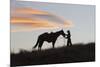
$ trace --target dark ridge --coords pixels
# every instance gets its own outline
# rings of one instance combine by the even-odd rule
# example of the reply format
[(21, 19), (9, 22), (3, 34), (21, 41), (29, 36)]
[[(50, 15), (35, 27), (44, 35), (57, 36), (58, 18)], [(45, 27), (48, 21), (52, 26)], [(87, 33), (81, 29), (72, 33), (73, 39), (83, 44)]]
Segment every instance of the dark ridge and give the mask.
[(52, 49), (54, 48), (38, 51), (39, 50), (32, 51), (30, 52), (25, 50), (21, 50), (20, 53), (17, 54), (11, 53), (11, 66), (20, 66), (31, 65), (35, 65), (50, 64), (65, 63), (81, 62), (86, 62), (95, 61), (95, 43), (90, 43), (86, 44), (80, 43), (78, 44), (74, 44), (73, 46), (67, 47), (67, 46), (56, 48)]

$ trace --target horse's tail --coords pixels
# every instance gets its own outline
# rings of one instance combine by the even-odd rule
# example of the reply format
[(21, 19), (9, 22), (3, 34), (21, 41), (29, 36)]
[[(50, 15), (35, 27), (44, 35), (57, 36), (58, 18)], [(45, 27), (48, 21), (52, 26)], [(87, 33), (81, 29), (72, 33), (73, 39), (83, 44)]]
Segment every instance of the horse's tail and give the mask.
[(36, 48), (39, 42), (39, 38), (36, 44), (33, 48)]

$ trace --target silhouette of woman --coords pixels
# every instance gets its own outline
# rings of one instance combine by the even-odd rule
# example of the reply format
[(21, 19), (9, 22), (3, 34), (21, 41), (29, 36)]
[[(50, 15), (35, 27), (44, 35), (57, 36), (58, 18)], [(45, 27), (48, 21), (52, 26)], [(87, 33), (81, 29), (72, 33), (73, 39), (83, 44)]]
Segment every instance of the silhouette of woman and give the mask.
[(72, 46), (71, 37), (70, 30), (68, 30), (67, 33), (68, 33), (66, 39), (67, 37), (67, 46)]

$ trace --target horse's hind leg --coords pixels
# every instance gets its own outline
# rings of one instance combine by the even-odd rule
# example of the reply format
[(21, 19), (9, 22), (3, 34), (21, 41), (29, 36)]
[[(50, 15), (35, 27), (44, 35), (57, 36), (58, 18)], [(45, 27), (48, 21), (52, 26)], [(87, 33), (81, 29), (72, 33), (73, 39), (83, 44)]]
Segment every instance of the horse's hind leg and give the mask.
[(41, 49), (42, 48), (38, 47), (38, 51), (41, 51)]
[(38, 50), (41, 50), (43, 43), (43, 41), (40, 41), (39, 43)]

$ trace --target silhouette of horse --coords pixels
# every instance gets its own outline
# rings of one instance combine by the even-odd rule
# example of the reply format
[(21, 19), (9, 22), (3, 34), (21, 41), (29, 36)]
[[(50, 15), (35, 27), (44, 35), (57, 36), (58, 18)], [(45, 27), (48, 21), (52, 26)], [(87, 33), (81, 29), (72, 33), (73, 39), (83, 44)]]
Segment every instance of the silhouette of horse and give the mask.
[(45, 41), (49, 42), (47, 43), (52, 42), (53, 49), (55, 44), (55, 43), (58, 37), (58, 36), (63, 35), (61, 36), (65, 37), (65, 34), (63, 30), (59, 30), (61, 31), (58, 31), (54, 33), (53, 32), (49, 33), (47, 32), (40, 35), (39, 35), (36, 45), (32, 48), (36, 48), (38, 45), (38, 48), (40, 51), (43, 44), (44, 40)]

